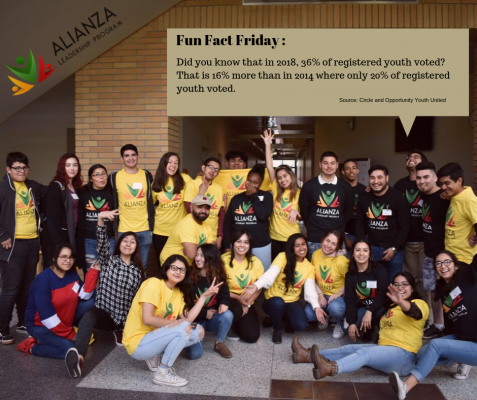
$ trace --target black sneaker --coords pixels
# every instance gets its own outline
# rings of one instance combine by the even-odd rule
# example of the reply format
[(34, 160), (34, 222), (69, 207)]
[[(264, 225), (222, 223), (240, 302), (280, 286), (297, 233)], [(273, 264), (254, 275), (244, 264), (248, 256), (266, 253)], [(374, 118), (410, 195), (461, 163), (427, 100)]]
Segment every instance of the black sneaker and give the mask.
[(15, 341), (14, 337), (12, 335), (8, 334), (4, 334), (0, 333), (0, 343), (4, 345), (13, 344)]
[(82, 362), (79, 356), (77, 349), (73, 347), (74, 348), (70, 348), (66, 354), (65, 359), (65, 363), (70, 377), (75, 379), (76, 378), (80, 378), (81, 376), (81, 372)]
[(272, 336), (272, 342), (276, 344), (281, 344), (282, 342), (282, 336), (281, 331), (275, 331), (274, 329)]
[(17, 324), (16, 330), (19, 334), (20, 333), (28, 335), (28, 333), (25, 325), (23, 324)]
[(426, 329), (424, 331), (423, 339), (425, 339), (427, 340), (435, 338), (439, 336), (442, 336), (442, 330), (437, 327), (433, 324)]

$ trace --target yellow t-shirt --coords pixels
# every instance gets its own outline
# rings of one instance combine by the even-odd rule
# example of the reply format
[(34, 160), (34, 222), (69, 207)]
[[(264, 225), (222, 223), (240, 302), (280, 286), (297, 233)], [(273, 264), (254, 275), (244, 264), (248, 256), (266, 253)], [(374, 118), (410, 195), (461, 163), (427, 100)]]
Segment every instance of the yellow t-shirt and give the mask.
[(477, 254), (477, 246), (471, 247), (468, 242), (468, 238), (475, 233), (474, 224), (477, 224), (477, 198), (470, 187), (466, 187), (461, 193), (451, 198), (450, 205), (447, 212), (445, 236), (445, 248), (454, 253), (459, 261), (469, 264), (471, 263), (475, 254)]
[(273, 260), (272, 265), (280, 268), (280, 272), (272, 286), (265, 291), (265, 298), (268, 299), (272, 297), (280, 297), (287, 303), (295, 302), (299, 300), (302, 291), (304, 287), (304, 284), (307, 279), (314, 279), (314, 270), (312, 264), (306, 259), (302, 262), (296, 262), (295, 275), (293, 287), (289, 287), (286, 293), (285, 278), (285, 273), (283, 272), (287, 262), (285, 253), (282, 252)]
[[(245, 184), (247, 176), (251, 169), (236, 169), (232, 170), (228, 169), (223, 169), (214, 180), (214, 184), (216, 184), (222, 187), (223, 191), (227, 196), (226, 210), (231, 200), (235, 195), (246, 191)], [(260, 189), (266, 191), (270, 191), (270, 180), (267, 169), (265, 172), (265, 177)]]
[(429, 314), (429, 309), (426, 303), (422, 300), (417, 299), (412, 301), (420, 308), (423, 317), (419, 320), (416, 320), (411, 317), (405, 315), (399, 306), (389, 309), (382, 317), (380, 322), (379, 339), (378, 344), (399, 347), (413, 353), (417, 353), (422, 346), (423, 330)]
[(330, 296), (334, 294), (344, 286), (345, 280), (345, 276), (348, 271), (349, 261), (344, 255), (337, 257), (325, 257), (321, 249), (319, 249), (313, 253), (311, 263), (313, 264), (317, 283), (325, 295)]
[(15, 239), (33, 239), (38, 237), (38, 231), (33, 200), (33, 198), (24, 182), (14, 182), (16, 194), (16, 218)]
[[(212, 233), (212, 241), (216, 241), (218, 229), (220, 208), (224, 207), (223, 196), (223, 192), (222, 187), (216, 184), (215, 179), (209, 187), (205, 194), (210, 199), (212, 206), (211, 204), (210, 212), (209, 216), (205, 222), (211, 229)], [(202, 182), (202, 178), (200, 176), (194, 180), (187, 183), (184, 196), (184, 201), (190, 202), (197, 196), (199, 192), (199, 188)]]
[(300, 229), (297, 222), (290, 224), (288, 220), (291, 211), (294, 210), (299, 211), (299, 205), (298, 203), (300, 192), (299, 188), (293, 201), (289, 201), (291, 192), (289, 189), (285, 190), (280, 201), (276, 201), (278, 189), (277, 187), (278, 183), (276, 179), (272, 184), (272, 190), (274, 202), (273, 212), (270, 218), (270, 237), (274, 240), (286, 242), (291, 235), (296, 233), (300, 233)]
[(142, 339), (146, 334), (158, 328), (143, 324), (142, 311), (142, 304), (146, 302), (155, 306), (154, 316), (170, 320), (176, 320), (183, 312), (185, 305), (183, 295), (179, 288), (175, 287), (172, 290), (168, 288), (164, 280), (156, 278), (150, 278), (143, 282), (135, 296), (128, 314), (123, 334), (123, 344), (129, 354), (134, 352)]
[(140, 232), (149, 230), (147, 203), (148, 188), (145, 170), (139, 169), (136, 174), (127, 174), (124, 169), (118, 172), (116, 176), (116, 184), (118, 195), (118, 203), (120, 212), (118, 232), (124, 232), (129, 231)]
[(256, 256), (252, 256), (250, 266), (246, 259), (240, 263), (234, 259), (232, 263), (234, 268), (230, 267), (231, 252), (227, 252), (221, 256), (228, 279), (228, 284), (230, 292), (239, 295), (244, 291), (246, 287), (257, 281), (264, 273), (264, 268), (262, 263)]
[[(165, 190), (158, 192), (152, 191), (153, 204), (159, 203), (156, 208), (155, 213), (154, 234), (164, 236), (169, 236), (177, 223), (179, 221), (187, 215), (187, 212), (184, 203), (184, 197), (185, 185), (181, 192), (177, 194), (174, 194), (174, 189), (172, 177), (169, 177)], [(192, 180), (187, 174), (181, 174), (185, 182), (186, 183)]]
[(174, 254), (178, 254), (182, 255), (186, 258), (190, 265), (192, 265), (192, 260), (187, 257), (184, 252), (182, 243), (193, 243), (199, 246), (205, 243), (212, 243), (212, 233), (209, 227), (205, 223), (199, 224), (194, 220), (192, 215), (188, 214), (181, 220), (176, 225), (169, 237), (160, 255), (160, 260), (161, 264), (164, 264), (168, 257)]

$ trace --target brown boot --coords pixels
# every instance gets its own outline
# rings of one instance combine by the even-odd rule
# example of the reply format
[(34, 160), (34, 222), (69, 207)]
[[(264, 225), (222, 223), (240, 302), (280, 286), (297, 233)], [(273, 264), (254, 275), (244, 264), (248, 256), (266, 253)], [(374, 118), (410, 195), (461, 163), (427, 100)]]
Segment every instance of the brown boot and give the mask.
[(303, 347), (299, 341), (298, 336), (299, 335), (295, 335), (292, 342), (292, 349), (293, 353), (292, 360), (293, 358), (293, 363), (310, 363), (312, 362), (310, 356), (311, 349), (307, 349)]
[(320, 355), (318, 346), (313, 344), (311, 351), (311, 360), (314, 365), (313, 372), (314, 379), (317, 380), (327, 376), (332, 376), (336, 374), (338, 369), (336, 361), (327, 361)]
[(224, 358), (229, 359), (227, 358), (232, 358), (232, 353), (227, 347), (223, 341), (220, 341), (216, 340), (214, 347), (214, 351), (218, 353)]

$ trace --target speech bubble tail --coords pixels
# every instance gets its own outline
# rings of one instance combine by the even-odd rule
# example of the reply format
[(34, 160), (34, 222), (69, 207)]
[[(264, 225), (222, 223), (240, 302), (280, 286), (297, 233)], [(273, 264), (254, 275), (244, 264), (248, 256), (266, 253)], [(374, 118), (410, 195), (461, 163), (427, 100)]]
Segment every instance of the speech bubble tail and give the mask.
[(399, 115), (400, 119), (407, 136), (409, 136), (409, 134), (413, 125), (414, 121), (416, 117), (415, 115)]

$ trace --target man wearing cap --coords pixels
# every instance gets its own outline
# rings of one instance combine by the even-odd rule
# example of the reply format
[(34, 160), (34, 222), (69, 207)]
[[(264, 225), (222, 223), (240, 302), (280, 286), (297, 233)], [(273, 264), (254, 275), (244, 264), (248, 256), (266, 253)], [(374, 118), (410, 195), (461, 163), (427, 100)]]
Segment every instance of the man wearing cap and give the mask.
[(161, 266), (166, 261), (168, 257), (175, 254), (179, 254), (185, 257), (191, 266), (198, 247), (205, 243), (211, 243), (214, 237), (212, 231), (205, 221), (209, 216), (211, 205), (210, 199), (205, 195), (197, 195), (191, 202), (191, 212), (178, 223), (170, 235), (160, 256)]

